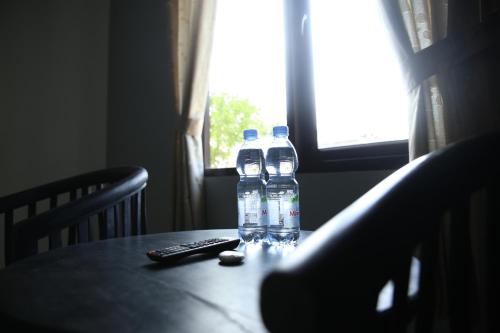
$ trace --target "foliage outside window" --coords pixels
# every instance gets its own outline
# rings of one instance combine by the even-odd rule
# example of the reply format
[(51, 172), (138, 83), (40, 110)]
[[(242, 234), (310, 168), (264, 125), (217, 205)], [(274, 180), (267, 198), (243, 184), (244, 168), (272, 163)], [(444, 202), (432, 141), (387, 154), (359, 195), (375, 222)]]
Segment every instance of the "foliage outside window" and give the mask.
[(210, 166), (213, 168), (222, 168), (227, 167), (229, 161), (235, 160), (239, 146), (241, 145), (243, 130), (250, 128), (257, 129), (262, 137), (268, 133), (263, 122), (260, 110), (247, 99), (222, 93), (222, 94), (210, 96), (209, 114), (211, 123), (210, 130)]

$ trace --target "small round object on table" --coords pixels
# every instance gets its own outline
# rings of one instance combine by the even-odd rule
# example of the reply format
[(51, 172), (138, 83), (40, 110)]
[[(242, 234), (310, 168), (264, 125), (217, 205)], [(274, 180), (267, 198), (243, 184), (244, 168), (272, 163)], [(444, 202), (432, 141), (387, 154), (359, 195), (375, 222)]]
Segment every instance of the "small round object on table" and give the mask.
[(218, 258), (219, 257), (221, 264), (231, 265), (240, 263), (244, 260), (245, 256), (243, 253), (236, 251), (224, 251), (220, 253), (219, 254)]

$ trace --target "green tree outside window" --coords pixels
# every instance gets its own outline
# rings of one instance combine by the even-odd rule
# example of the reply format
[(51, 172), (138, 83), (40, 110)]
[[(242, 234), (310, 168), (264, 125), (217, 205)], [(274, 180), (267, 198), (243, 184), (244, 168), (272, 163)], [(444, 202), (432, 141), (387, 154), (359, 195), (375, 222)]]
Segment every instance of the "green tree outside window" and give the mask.
[(209, 108), (210, 122), (210, 166), (213, 168), (230, 167), (234, 167), (235, 163), (233, 154), (235, 147), (239, 147), (243, 142), (243, 130), (252, 128), (257, 129), (259, 133), (259, 137), (266, 135), (267, 131), (260, 114), (260, 109), (255, 106), (247, 99), (222, 93), (210, 96), (210, 104)]

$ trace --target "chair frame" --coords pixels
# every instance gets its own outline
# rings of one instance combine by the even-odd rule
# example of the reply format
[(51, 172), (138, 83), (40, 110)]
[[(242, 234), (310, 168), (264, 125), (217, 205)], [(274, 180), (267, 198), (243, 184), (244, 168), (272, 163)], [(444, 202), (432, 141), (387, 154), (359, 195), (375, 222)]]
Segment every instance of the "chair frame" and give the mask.
[[(5, 257), (7, 265), (16, 260), (38, 253), (38, 240), (48, 236), (49, 240), (49, 249), (54, 249), (62, 246), (62, 229), (69, 227), (68, 238), (68, 245), (91, 241), (92, 237), (89, 222), (90, 217), (97, 216), (99, 225), (99, 239), (117, 238), (120, 224), (123, 236), (142, 234), (146, 233), (146, 197), (145, 190), (148, 178), (148, 172), (143, 167), (119, 167), (96, 171), (60, 180), (44, 185), (0, 198), (0, 214), (4, 214), (5, 234)], [(14, 210), (27, 208), (28, 214), (26, 219), (14, 223)], [(49, 199), (50, 209), (37, 215), (37, 203)], [(58, 206), (58, 196), (69, 194), (69, 202)]]
[[(334, 332), (402, 332), (416, 315), (416, 331), (430, 331), (435, 303), (434, 292), (435, 265), (437, 241), (436, 237), (441, 218), (449, 208), (461, 207), (474, 192), (483, 188), (495, 197), (495, 186), (500, 185), (500, 131), (459, 142), (419, 158), (392, 174), (312, 234), (283, 264), (264, 279), (261, 289), (261, 310), (264, 322), (271, 332), (319, 331), (325, 327)], [(408, 297), (408, 285), (411, 257), (418, 245), (420, 249), (421, 266), (418, 293), (414, 298)], [(390, 279), (395, 285), (391, 309), (379, 313), (376, 309), (379, 292)], [(459, 274), (446, 284), (451, 288), (449, 303), (464, 284), (463, 277)], [(498, 240), (498, 228), (494, 219), (490, 218), (487, 222), (493, 240)], [(498, 278), (498, 266), (491, 260), (490, 269)]]

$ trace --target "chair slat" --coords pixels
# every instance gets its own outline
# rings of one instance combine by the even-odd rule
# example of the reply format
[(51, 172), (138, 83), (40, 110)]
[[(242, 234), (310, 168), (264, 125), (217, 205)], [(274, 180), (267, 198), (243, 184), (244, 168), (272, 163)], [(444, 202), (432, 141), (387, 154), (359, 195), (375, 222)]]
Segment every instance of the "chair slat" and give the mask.
[(141, 192), (141, 221), (140, 226), (141, 224), (140, 234), (146, 234), (147, 230), (146, 229), (146, 188), (144, 188)]
[(499, 285), (500, 273), (500, 267), (497, 254), (500, 252), (500, 209), (500, 181), (490, 185), (486, 189), (487, 196), (486, 237), (486, 289), (488, 292), (486, 308), (487, 316), (492, 319), (488, 321), (488, 325), (487, 332), (499, 332), (500, 328), (500, 322), (496, 319), (498, 315), (500, 289)]
[[(108, 237), (107, 233), (107, 229), (104, 216), (104, 212), (100, 212), (97, 216), (98, 216), (99, 238), (102, 239), (107, 239)], [(103, 188), (103, 184), (101, 183), (97, 183), (96, 185), (95, 183), (96, 191), (102, 190)]]
[(107, 238), (114, 238), (115, 236), (115, 228), (114, 211), (114, 207), (107, 208), (104, 217), (106, 228)]
[(36, 215), (36, 202), (35, 202), (28, 204), (28, 218), (30, 218)]
[(448, 281), (449, 291), (447, 295), (449, 307), (450, 323), (451, 331), (455, 332), (472, 330), (470, 314), (471, 305), (477, 308), (477, 304), (472, 297), (471, 289), (475, 284), (472, 280), (474, 277), (474, 270), (470, 235), (470, 231), (468, 231), (470, 212), (469, 198), (457, 202), (451, 209), (450, 220), (450, 253)]
[[(419, 302), (416, 320), (416, 333), (424, 333), (431, 332), (434, 324), (434, 313), (436, 305), (436, 290), (435, 285), (436, 274), (435, 276), (437, 262), (439, 238), (435, 232), (431, 239), (421, 245), (421, 266), (418, 291)], [(436, 219), (435, 226), (439, 225), (440, 219)]]
[(395, 273), (393, 281), (394, 281), (393, 309), (395, 313), (393, 327), (393, 331), (398, 332), (404, 332), (407, 324), (407, 319), (410, 315), (409, 311), (408, 296), (409, 277), (410, 273), (412, 253), (408, 253), (408, 254), (396, 273)]
[(137, 193), (136, 196), (135, 201), (136, 199), (136, 208), (135, 213), (134, 211), (136, 222), (135, 220), (136, 231), (136, 235), (140, 235), (142, 231), (142, 214), (141, 210), (142, 202), (142, 197), (141, 193)]
[(130, 197), (131, 203), (131, 232), (133, 236), (138, 235), (138, 226), (139, 220), (138, 218), (139, 214), (138, 197), (139, 197), (137, 193)]
[[(76, 244), (77, 232), (77, 227), (75, 226), (70, 226), (68, 230), (68, 243), (69, 245), (73, 245)], [(75, 200), (76, 200), (77, 194), (77, 193), (76, 189), (74, 189), (69, 192), (69, 201), (71, 202)]]
[[(37, 207), (37, 206), (36, 202), (33, 202), (28, 205), (28, 218), (34, 217), (36, 215)], [(31, 249), (27, 249), (27, 252), (30, 253), (38, 253), (38, 243), (32, 242), (30, 246), (31, 246)]]
[(104, 212), (100, 212), (97, 216), (98, 216), (99, 237), (101, 240), (106, 239), (108, 238), (107, 229), (104, 216), (105, 214)]
[(133, 235), (140, 235), (142, 231), (142, 215), (143, 217), (142, 210), (143, 206), (142, 203), (142, 199), (141, 192), (138, 192), (132, 196), (132, 229)]
[[(99, 234), (101, 239), (105, 239), (112, 238), (114, 237), (114, 233), (111, 229), (110, 227), (110, 223), (114, 222), (112, 217), (108, 211), (110, 209), (106, 209), (106, 210), (100, 213), (99, 212), (98, 218), (99, 222)], [(105, 187), (103, 183), (100, 183), (96, 184), (96, 191), (102, 190)]]
[[(107, 239), (108, 237), (108, 232), (104, 218), (104, 212), (100, 212), (97, 216), (99, 227), (99, 239)], [(104, 187), (105, 186), (101, 183), (97, 183), (96, 185), (95, 183), (95, 188), (96, 192), (102, 190)]]
[[(78, 224), (78, 242), (86, 242), (91, 241), (90, 228), (90, 226), (87, 218), (81, 220)], [(82, 197), (87, 196), (89, 192), (89, 188), (87, 187), (82, 187)]]
[[(49, 249), (53, 249), (61, 247), (62, 245), (61, 230), (57, 230), (52, 232), (49, 235)], [(57, 195), (55, 195), (50, 197), (50, 208), (51, 210), (56, 208), (57, 206)]]
[(123, 204), (123, 236), (129, 236), (132, 234), (131, 227), (131, 199), (132, 198), (128, 197), (124, 199)]
[(77, 231), (78, 237), (78, 242), (81, 243), (87, 242), (91, 241), (90, 228), (90, 227), (87, 217), (80, 222), (78, 223), (77, 227), (78, 233)]
[(4, 234), (5, 242), (5, 260), (7, 266), (9, 264), (14, 260), (13, 255), (13, 242), (12, 238), (13, 224), (13, 210), (7, 210), (4, 215), (5, 231), (5, 236)]
[(114, 219), (115, 223), (114, 222), (115, 232), (115, 237), (120, 237), (120, 220), (121, 222), (120, 215), (120, 203), (114, 205), (113, 210), (114, 215)]

